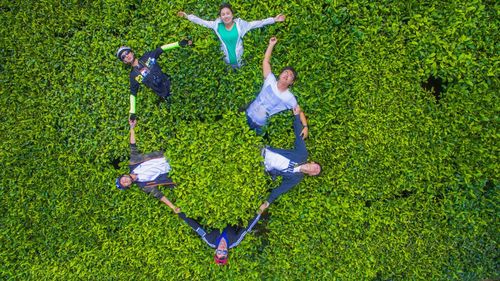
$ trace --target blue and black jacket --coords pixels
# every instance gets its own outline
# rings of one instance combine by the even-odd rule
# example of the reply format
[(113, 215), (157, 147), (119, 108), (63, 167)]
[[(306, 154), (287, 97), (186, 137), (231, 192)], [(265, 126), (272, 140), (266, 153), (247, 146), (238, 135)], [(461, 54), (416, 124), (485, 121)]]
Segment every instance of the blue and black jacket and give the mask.
[(207, 232), (196, 220), (189, 218), (182, 212), (177, 215), (184, 220), (201, 238), (204, 241), (212, 248), (217, 248), (219, 241), (223, 236), (226, 240), (228, 245), (228, 249), (235, 247), (240, 244), (243, 239), (247, 233), (251, 231), (253, 227), (257, 224), (261, 216), (260, 214), (255, 215), (249, 222), (245, 228), (238, 229), (240, 228), (233, 226), (226, 226), (221, 233), (218, 229)]
[[(304, 139), (300, 135), (303, 128), (299, 115), (294, 115), (294, 122), (293, 124), (294, 128), (295, 140), (293, 149), (282, 149), (270, 147), (267, 147), (267, 149), (273, 152), (281, 155), (291, 160), (291, 164), (294, 164), (299, 165), (307, 161), (308, 153), (305, 143)], [(303, 178), (304, 174), (300, 172), (294, 173), (293, 170), (293, 165), (289, 168), (284, 170), (278, 170), (274, 169), (267, 172), (273, 177), (273, 181), (278, 175), (282, 177), (281, 185), (274, 189), (272, 191), (267, 201), (271, 203), (278, 197), (282, 194), (288, 191), (300, 182)]]

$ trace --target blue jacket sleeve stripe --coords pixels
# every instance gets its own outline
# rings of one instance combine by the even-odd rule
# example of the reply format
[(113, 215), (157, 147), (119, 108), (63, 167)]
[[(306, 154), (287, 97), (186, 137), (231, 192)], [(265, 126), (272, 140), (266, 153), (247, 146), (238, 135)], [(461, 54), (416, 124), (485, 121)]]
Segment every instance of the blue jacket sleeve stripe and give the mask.
[(245, 230), (241, 233), (240, 234), (239, 238), (232, 244), (227, 248), (232, 248), (240, 244), (243, 239), (248, 232), (250, 232), (255, 225), (259, 220), (261, 216), (260, 214), (257, 214)]

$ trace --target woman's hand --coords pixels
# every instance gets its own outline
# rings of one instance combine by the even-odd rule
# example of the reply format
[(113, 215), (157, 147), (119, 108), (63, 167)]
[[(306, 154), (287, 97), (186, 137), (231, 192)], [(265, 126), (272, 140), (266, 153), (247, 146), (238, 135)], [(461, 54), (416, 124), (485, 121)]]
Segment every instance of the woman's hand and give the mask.
[(187, 15), (184, 11), (180, 11), (176, 14), (180, 17), (185, 17), (186, 19)]
[(286, 15), (280, 14), (275, 17), (274, 18), (275, 22), (283, 22), (285, 19), (286, 17), (284, 16)]
[(172, 211), (173, 209), (174, 213), (178, 214), (178, 213), (182, 212), (181, 211), (180, 207), (173, 206)]
[(269, 206), (270, 203), (267, 201), (265, 201), (259, 208), (257, 212), (258, 214), (262, 214)]
[(138, 122), (134, 119), (129, 119), (129, 124), (131, 129), (132, 129), (136, 126), (136, 122)]
[(277, 39), (274, 35), (273, 37), (271, 37), (269, 41), (269, 45), (273, 46), (277, 43)]

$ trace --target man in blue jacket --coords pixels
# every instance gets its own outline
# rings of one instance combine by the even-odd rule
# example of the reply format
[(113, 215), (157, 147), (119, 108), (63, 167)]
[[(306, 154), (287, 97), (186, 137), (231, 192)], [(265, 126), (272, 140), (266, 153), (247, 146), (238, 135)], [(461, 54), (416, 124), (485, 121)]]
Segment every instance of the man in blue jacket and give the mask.
[(249, 222), (245, 228), (240, 228), (233, 226), (226, 226), (222, 232), (222, 233), (217, 229), (207, 232), (196, 220), (189, 218), (183, 213), (177, 210), (178, 216), (184, 220), (201, 238), (210, 247), (215, 249), (214, 260), (217, 265), (226, 265), (228, 261), (228, 250), (239, 245), (247, 233), (251, 231), (253, 227), (257, 224), (261, 216), (261, 211), (258, 212)]
[(121, 190), (128, 190), (133, 183), (138, 185), (141, 190), (153, 196), (171, 208), (176, 213), (180, 211), (180, 209), (173, 205), (163, 194), (158, 188), (158, 186), (168, 186), (173, 188), (175, 185), (168, 176), (168, 172), (172, 169), (165, 158), (162, 151), (153, 152), (148, 154), (141, 154), (137, 148), (136, 144), (134, 128), (136, 124), (136, 120), (129, 120), (130, 130), (130, 145), (131, 153), (129, 165), (130, 170), (130, 174), (126, 174), (119, 176), (116, 180), (116, 187)]
[(296, 185), (303, 179), (304, 175), (315, 176), (321, 172), (321, 167), (318, 163), (312, 162), (306, 162), (308, 155), (304, 139), (300, 136), (303, 128), (299, 115), (301, 111), (298, 105), (293, 109), (294, 119), (294, 129), (295, 139), (294, 148), (289, 150), (270, 147), (266, 147), (262, 151), (264, 158), (264, 163), (266, 171), (275, 179), (278, 175), (282, 177), (282, 182), (280, 186), (272, 190), (272, 191), (269, 197), (260, 207), (260, 212), (264, 211), (274, 200), (282, 194), (288, 191)]

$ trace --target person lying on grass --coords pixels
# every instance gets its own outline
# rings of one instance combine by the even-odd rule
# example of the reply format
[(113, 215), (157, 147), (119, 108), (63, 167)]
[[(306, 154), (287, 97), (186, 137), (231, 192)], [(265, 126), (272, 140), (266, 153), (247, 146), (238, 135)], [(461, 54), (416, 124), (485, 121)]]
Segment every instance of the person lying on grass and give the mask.
[(165, 99), (170, 95), (170, 79), (168, 75), (164, 73), (157, 62), (157, 60), (161, 54), (165, 51), (180, 47), (185, 47), (192, 44), (192, 40), (180, 40), (182, 41), (166, 44), (152, 51), (146, 53), (139, 58), (137, 58), (131, 48), (127, 46), (123, 46), (118, 49), (115, 56), (125, 64), (130, 65), (132, 69), (129, 76), (130, 84), (130, 112), (131, 119), (135, 119), (136, 107), (136, 97), (141, 83), (143, 84), (155, 92), (160, 98)]
[(242, 64), (243, 46), (243, 38), (247, 32), (253, 29), (260, 28), (266, 25), (273, 24), (277, 22), (282, 22), (285, 20), (285, 16), (281, 14), (262, 20), (248, 22), (239, 18), (234, 18), (234, 13), (230, 4), (224, 3), (219, 7), (219, 17), (213, 21), (204, 20), (192, 14), (188, 15), (183, 11), (178, 11), (178, 16), (183, 17), (196, 24), (212, 29), (215, 33), (221, 42), (221, 49), (224, 54), (224, 62), (234, 68), (240, 68)]
[(153, 196), (169, 207), (175, 212), (181, 211), (169, 201), (158, 188), (160, 186), (167, 186), (171, 188), (176, 186), (168, 176), (168, 172), (172, 169), (171, 168), (162, 151), (158, 151), (147, 154), (140, 153), (136, 145), (134, 128), (137, 121), (129, 119), (130, 131), (130, 148), (131, 152), (129, 165), (130, 173), (119, 176), (115, 182), (117, 188), (121, 190), (128, 190), (134, 182), (142, 191)]
[(294, 128), (295, 140), (293, 149), (282, 149), (270, 147), (266, 147), (261, 151), (264, 158), (265, 171), (273, 177), (273, 181), (278, 176), (282, 177), (281, 185), (273, 190), (268, 198), (259, 208), (260, 212), (263, 212), (269, 205), (271, 203), (282, 194), (288, 191), (299, 183), (303, 179), (304, 175), (315, 176), (321, 172), (321, 166), (315, 162), (307, 162), (308, 154), (304, 139), (300, 135), (303, 127), (300, 120), (299, 113), (301, 112), (298, 106), (293, 109), (294, 119)]
[[(265, 126), (269, 117), (285, 110), (289, 110), (295, 108), (300, 108), (294, 95), (291, 93), (290, 88), (294, 83), (297, 78), (297, 73), (292, 67), (288, 66), (282, 70), (277, 79), (272, 72), (270, 61), (273, 49), (277, 42), (276, 37), (272, 37), (266, 50), (263, 61), (262, 66), (264, 81), (261, 91), (245, 110), (248, 124), (251, 130), (255, 130), (258, 135), (262, 135)], [(299, 115), (302, 126), (301, 136), (306, 139), (308, 135), (308, 127), (305, 114), (300, 109)]]
[(255, 216), (250, 220), (245, 228), (241, 228), (229, 225), (224, 228), (222, 232), (217, 229), (208, 232), (195, 220), (186, 216), (185, 214), (179, 210), (174, 210), (178, 215), (182, 219), (193, 229), (208, 246), (215, 249), (214, 258), (215, 263), (219, 265), (225, 265), (228, 263), (229, 249), (233, 248), (239, 245), (247, 233), (249, 233), (258, 222), (261, 217), (261, 213), (260, 209)]

